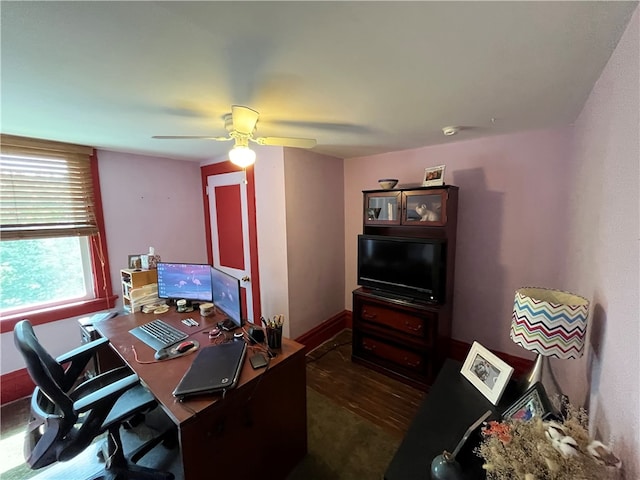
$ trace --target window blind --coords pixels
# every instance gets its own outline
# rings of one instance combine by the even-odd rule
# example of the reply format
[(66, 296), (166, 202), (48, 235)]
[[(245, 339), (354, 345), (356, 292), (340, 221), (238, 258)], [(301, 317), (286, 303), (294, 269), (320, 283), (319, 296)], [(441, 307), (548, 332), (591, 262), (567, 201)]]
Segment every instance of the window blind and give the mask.
[(12, 136), (0, 135), (0, 239), (5, 240), (27, 239), (51, 237), (90, 235), (98, 232), (95, 214), (95, 202), (90, 161), (94, 150), (90, 147)]

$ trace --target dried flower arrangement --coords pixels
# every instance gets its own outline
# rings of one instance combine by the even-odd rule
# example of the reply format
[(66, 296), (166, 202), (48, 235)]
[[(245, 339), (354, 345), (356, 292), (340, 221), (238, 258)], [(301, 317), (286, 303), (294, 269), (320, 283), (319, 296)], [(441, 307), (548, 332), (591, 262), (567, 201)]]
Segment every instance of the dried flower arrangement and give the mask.
[(483, 467), (486, 471), (488, 480), (562, 480), (571, 479), (594, 480), (614, 479), (618, 477), (621, 465), (620, 461), (612, 452), (610, 448), (598, 441), (590, 441), (588, 433), (588, 415), (584, 409), (578, 409), (567, 403), (567, 413), (563, 421), (544, 421), (538, 417), (530, 421), (508, 420), (501, 422), (491, 422), (482, 429), (484, 439), (475, 452), (486, 461)]

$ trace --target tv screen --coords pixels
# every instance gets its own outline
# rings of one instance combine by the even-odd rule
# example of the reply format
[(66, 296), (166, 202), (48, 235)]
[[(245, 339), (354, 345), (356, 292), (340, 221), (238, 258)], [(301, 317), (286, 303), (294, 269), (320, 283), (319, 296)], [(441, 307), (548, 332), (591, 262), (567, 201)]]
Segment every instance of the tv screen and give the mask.
[(439, 304), (444, 302), (446, 266), (446, 244), (444, 240), (370, 235), (358, 235), (358, 284), (408, 297), (421, 299)]
[(166, 299), (183, 299), (193, 301), (212, 302), (211, 266), (206, 264), (172, 263), (158, 262), (157, 269), (158, 297)]
[(211, 271), (213, 302), (217, 309), (227, 316), (233, 325), (221, 325), (228, 330), (242, 326), (242, 317), (240, 281), (234, 277), (212, 266)]

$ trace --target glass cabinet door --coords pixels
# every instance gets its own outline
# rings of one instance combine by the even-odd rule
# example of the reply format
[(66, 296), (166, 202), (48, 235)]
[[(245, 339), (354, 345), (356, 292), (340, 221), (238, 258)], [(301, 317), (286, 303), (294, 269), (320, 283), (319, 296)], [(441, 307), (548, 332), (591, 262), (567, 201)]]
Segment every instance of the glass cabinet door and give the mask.
[(364, 225), (389, 224), (400, 224), (400, 211), (401, 205), (400, 196), (400, 192), (379, 192), (365, 194)]
[(423, 190), (419, 191), (404, 192), (404, 203), (402, 223), (404, 224), (443, 226), (446, 224), (446, 190)]

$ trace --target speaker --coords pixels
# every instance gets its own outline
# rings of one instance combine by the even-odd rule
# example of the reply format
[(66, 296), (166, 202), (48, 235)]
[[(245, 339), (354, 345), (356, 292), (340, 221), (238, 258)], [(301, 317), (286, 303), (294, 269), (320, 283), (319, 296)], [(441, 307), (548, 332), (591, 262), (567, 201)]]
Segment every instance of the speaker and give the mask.
[(259, 328), (255, 327), (250, 327), (249, 332), (248, 332), (251, 343), (263, 343), (265, 339), (265, 335), (263, 330)]

